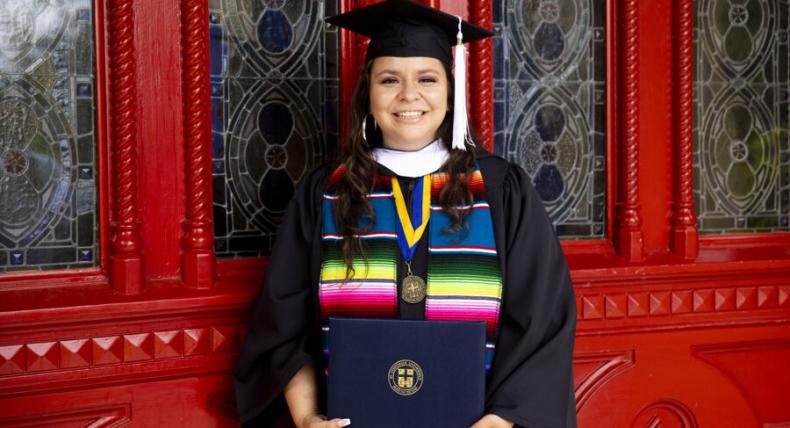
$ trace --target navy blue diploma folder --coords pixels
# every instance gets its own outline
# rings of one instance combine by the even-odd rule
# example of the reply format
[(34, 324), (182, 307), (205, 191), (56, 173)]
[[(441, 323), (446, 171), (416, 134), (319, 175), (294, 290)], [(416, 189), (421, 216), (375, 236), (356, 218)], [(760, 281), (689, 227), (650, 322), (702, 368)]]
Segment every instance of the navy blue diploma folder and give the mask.
[(350, 418), (352, 428), (427, 427), (467, 428), (483, 416), (485, 387), (485, 322), (393, 320), (331, 318), (330, 322), (329, 345), (328, 418)]

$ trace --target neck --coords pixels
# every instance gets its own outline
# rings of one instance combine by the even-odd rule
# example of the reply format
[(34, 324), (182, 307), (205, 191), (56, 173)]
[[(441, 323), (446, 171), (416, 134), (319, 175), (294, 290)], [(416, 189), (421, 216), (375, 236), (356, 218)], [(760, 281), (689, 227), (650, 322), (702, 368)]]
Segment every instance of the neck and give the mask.
[(415, 152), (423, 149), (428, 146), (435, 141), (435, 139), (419, 144), (416, 143), (412, 144), (394, 144), (391, 142), (384, 141), (383, 144), (384, 148), (391, 150), (407, 152)]

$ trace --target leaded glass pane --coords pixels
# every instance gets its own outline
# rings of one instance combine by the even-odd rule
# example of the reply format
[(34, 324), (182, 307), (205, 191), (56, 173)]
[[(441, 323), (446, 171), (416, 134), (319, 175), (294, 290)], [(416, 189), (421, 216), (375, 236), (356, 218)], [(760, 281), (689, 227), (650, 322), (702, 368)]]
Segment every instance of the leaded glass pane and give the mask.
[(601, 239), (605, 233), (605, 68), (604, 0), (494, 0), (494, 88), (495, 152), (523, 166), (530, 176), (561, 238)]
[(47, 270), (97, 266), (97, 239), (95, 157), (93, 31), (92, 3), (88, 0), (1, 0), (0, 5), (0, 272), (27, 270)]
[(277, 228), (299, 181), (322, 162), (337, 139), (338, 64), (337, 31), (323, 24), (324, 16), (336, 14), (336, 2), (319, 0), (210, 0), (211, 81), (212, 85), (214, 210), (216, 249), (218, 257), (232, 257), (265, 255), (270, 253)]
[(694, 121), (695, 148), (694, 161), (694, 194), (698, 215), (699, 229), (702, 233), (769, 232), (790, 229), (790, 137), (788, 133), (790, 68), (788, 42), (790, 3), (786, 0), (701, 0), (696, 3), (694, 40), (695, 44)]

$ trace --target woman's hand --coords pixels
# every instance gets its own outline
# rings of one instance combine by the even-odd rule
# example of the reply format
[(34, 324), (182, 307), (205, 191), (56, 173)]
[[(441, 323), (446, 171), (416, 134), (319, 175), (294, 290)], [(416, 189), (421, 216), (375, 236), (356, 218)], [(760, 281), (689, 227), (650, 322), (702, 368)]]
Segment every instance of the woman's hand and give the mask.
[(323, 415), (313, 414), (304, 418), (299, 428), (339, 428), (344, 427), (350, 425), (350, 419), (337, 419), (328, 420)]
[(479, 420), (472, 426), (469, 428), (512, 428), (514, 424), (496, 415), (492, 414), (487, 414)]

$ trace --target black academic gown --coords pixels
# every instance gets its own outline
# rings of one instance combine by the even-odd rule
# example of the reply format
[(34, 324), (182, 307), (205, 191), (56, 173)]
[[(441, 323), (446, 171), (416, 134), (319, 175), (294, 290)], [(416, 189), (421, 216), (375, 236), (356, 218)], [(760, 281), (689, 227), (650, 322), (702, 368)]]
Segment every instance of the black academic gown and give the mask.
[[(572, 356), (575, 328), (576, 308), (568, 269), (558, 241), (541, 202), (524, 170), (498, 157), (479, 151), (478, 160), (484, 179), (492, 217), (503, 280), (503, 294), (495, 355), (486, 386), (486, 413), (493, 413), (520, 426), (531, 428), (560, 428), (577, 426), (573, 393)], [(282, 395), (284, 388), (296, 372), (310, 362), (321, 368), (322, 349), (317, 288), (320, 268), (320, 242), (322, 210), (322, 195), (333, 166), (327, 165), (315, 171), (302, 182), (278, 232), (278, 238), (271, 256), (266, 279), (254, 309), (251, 324), (234, 373), (234, 381), (240, 416), (245, 425), (270, 426), (273, 418), (286, 409)], [(412, 264), (413, 273), (427, 277), (427, 232), (419, 245)], [(399, 305), (399, 317), (406, 319), (424, 319), (424, 302), (413, 306), (402, 301)], [(322, 370), (318, 370), (320, 392), (325, 390)], [(399, 279), (404, 275), (403, 263), (399, 263)], [(325, 406), (325, 396), (318, 399)]]

